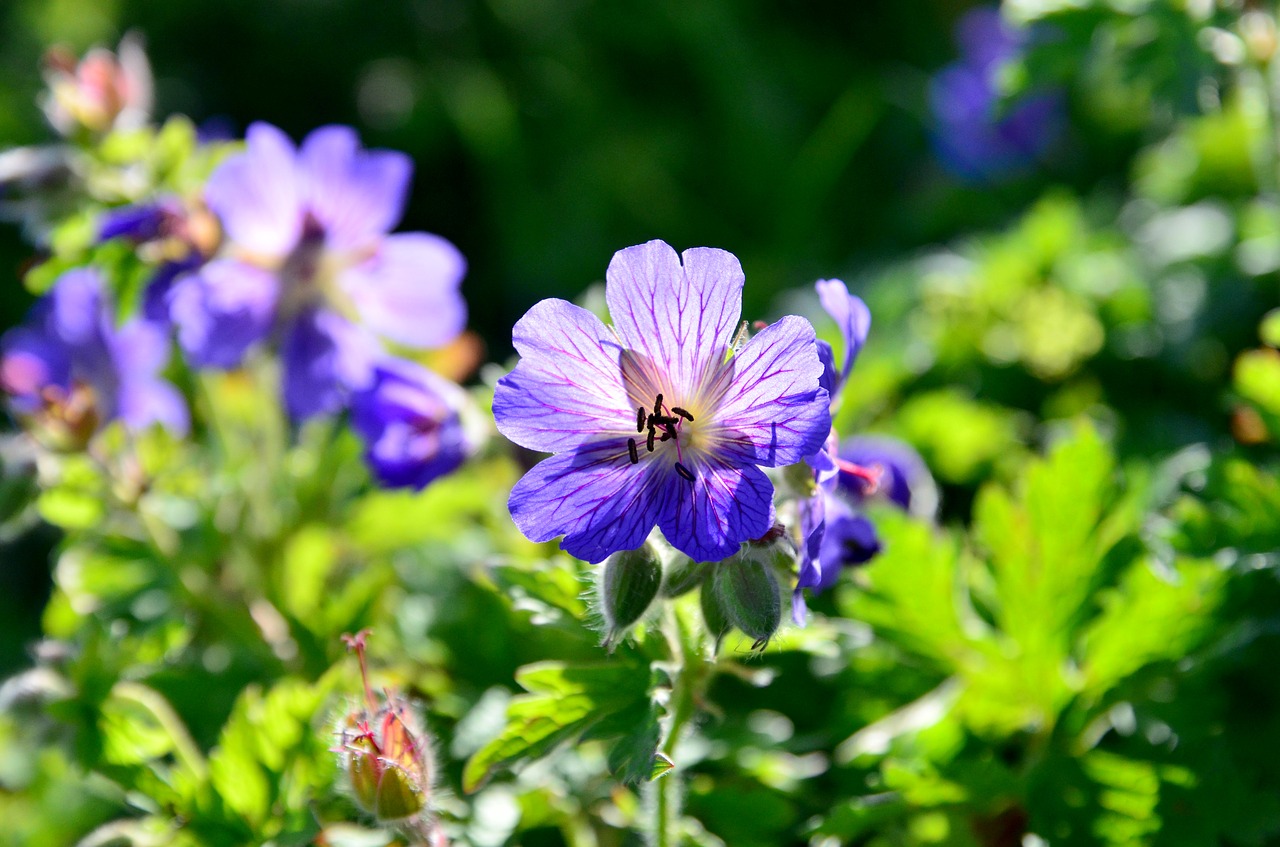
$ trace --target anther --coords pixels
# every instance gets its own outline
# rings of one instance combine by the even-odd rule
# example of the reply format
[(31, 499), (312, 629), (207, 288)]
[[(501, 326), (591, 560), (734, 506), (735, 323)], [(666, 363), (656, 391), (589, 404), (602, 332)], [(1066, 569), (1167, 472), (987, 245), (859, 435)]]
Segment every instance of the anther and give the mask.
[(637, 412), (637, 432), (643, 432), (645, 427), (646, 417), (646, 413), (644, 407), (638, 407)]
[(663, 395), (659, 393), (656, 396), (653, 412), (653, 416), (660, 416), (662, 407)]
[(648, 452), (653, 452), (655, 448), (655, 442), (656, 430), (651, 426), (648, 431), (647, 443), (646, 444)]
[(680, 407), (672, 407), (671, 411), (676, 415), (682, 417), (691, 422), (694, 422), (694, 416), (686, 410)]
[(690, 482), (694, 482), (695, 478), (694, 474), (680, 462), (676, 462), (674, 465), (676, 472), (683, 478)]
[(668, 430), (664, 430), (663, 435), (657, 440), (660, 442), (666, 442), (672, 438), (672, 433)]
[(629, 438), (627, 442), (630, 460), (633, 465), (638, 464), (639, 460), (638, 449), (636, 440), (633, 438)]

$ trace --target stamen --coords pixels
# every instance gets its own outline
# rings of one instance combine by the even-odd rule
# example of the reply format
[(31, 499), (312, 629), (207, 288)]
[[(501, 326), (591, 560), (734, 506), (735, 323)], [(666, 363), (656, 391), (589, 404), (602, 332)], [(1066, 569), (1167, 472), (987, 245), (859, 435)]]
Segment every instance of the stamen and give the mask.
[(884, 467), (878, 464), (868, 467), (857, 464), (844, 459), (836, 458), (835, 462), (840, 472), (848, 474), (861, 482), (863, 488), (862, 492), (863, 496), (870, 496), (878, 492), (885, 471)]
[(685, 466), (681, 462), (676, 462), (674, 465), (676, 472), (685, 479), (690, 482), (695, 482), (695, 475)]
[(670, 430), (664, 430), (663, 435), (657, 440), (660, 442), (665, 442), (669, 440), (673, 437)]
[(647, 448), (648, 452), (654, 452), (656, 431), (654, 427), (650, 426), (647, 439)]
[(653, 416), (660, 416), (662, 407), (663, 395), (659, 393), (656, 396), (653, 412)]
[(636, 440), (633, 438), (629, 438), (627, 442), (630, 460), (633, 465), (638, 464), (639, 460), (638, 449)]
[(637, 432), (643, 432), (645, 427), (646, 415), (644, 407), (638, 407), (637, 412)]
[(691, 422), (695, 420), (693, 415), (686, 410), (680, 407), (672, 407), (671, 411), (676, 415), (682, 417)]

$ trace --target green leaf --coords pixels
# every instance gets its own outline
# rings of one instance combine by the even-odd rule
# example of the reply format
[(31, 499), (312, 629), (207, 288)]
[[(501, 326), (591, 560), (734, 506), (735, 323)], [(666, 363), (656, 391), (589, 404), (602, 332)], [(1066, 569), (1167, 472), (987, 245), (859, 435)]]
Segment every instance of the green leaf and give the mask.
[(1226, 581), (1226, 572), (1211, 561), (1184, 560), (1177, 562), (1175, 574), (1163, 575), (1151, 567), (1140, 565), (1129, 570), (1120, 585), (1102, 596), (1103, 613), (1083, 632), (1081, 662), (1086, 688), (1098, 696), (1147, 665), (1161, 661), (1177, 661), (1190, 653), (1213, 624), (1213, 614), (1221, 600), (1221, 593)]
[(209, 782), (223, 806), (263, 840), (287, 829), (310, 824), (308, 803), (323, 786), (330, 784), (337, 769), (333, 755), (328, 750), (331, 740), (327, 732), (317, 729), (317, 711), (327, 691), (324, 683), (314, 685), (295, 679), (285, 679), (264, 695), (257, 686), (250, 686), (241, 694), (208, 761)]
[(337, 559), (336, 541), (332, 530), (319, 524), (313, 524), (301, 528), (290, 537), (283, 556), (283, 595), (285, 611), (301, 622), (314, 621), (326, 599), (326, 581)]
[[(544, 662), (522, 667), (515, 677), (528, 694), (514, 698), (508, 708), (507, 724), (497, 737), (476, 752), (466, 764), (463, 775), (463, 789), (468, 792), (474, 792), (497, 771), (521, 761), (540, 758), (561, 742), (580, 736), (596, 724), (621, 711), (647, 705), (649, 674), (645, 668), (632, 663), (571, 664), (562, 662)], [(617, 759), (619, 765), (634, 770), (636, 756), (623, 752)]]

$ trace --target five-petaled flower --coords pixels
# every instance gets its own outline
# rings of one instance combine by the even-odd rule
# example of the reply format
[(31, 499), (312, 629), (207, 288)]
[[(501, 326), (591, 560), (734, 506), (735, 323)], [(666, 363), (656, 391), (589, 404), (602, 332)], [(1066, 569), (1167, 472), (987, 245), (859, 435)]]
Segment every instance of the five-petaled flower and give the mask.
[(222, 255), (176, 282), (170, 296), (171, 315), (189, 360), (197, 366), (235, 367), (250, 346), (267, 340), (278, 344), (283, 359), (285, 404), (293, 418), (301, 419), (343, 408), (352, 392), (368, 387), (381, 356), (375, 335), (409, 347), (440, 347), (460, 333), (467, 313), (458, 289), (466, 263), (455, 247), (439, 236), (416, 232), (389, 234), (400, 218), (412, 168), (407, 156), (393, 151), (361, 150), (355, 131), (338, 125), (316, 129), (297, 150), (280, 129), (258, 122), (248, 129), (247, 150), (224, 161), (209, 179), (204, 198), (223, 225), (229, 244)]
[(720, 249), (693, 248), (680, 255), (662, 241), (653, 241), (617, 252), (606, 272), (606, 298), (613, 322), (611, 328), (587, 310), (558, 299), (541, 300), (516, 324), (512, 336), (521, 361), (496, 387), (493, 412), (500, 432), (522, 447), (555, 454), (536, 466), (515, 485), (508, 504), (516, 525), (533, 541), (546, 541), (563, 534), (562, 548), (581, 559), (597, 563), (615, 551), (638, 548), (656, 525), (671, 544), (697, 561), (718, 561), (736, 552), (741, 543), (764, 535), (774, 524), (773, 485), (760, 468), (793, 464), (818, 450), (830, 431), (829, 397), (818, 381), (823, 371), (811, 323), (790, 315), (765, 328), (738, 350), (732, 346), (740, 315), (744, 274), (736, 257)]

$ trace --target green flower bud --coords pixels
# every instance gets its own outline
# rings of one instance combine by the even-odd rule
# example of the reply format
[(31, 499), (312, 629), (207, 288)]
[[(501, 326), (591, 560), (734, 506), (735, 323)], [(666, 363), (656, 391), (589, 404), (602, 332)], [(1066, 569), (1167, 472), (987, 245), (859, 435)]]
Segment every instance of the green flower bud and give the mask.
[(661, 592), (664, 597), (673, 598), (683, 595), (700, 584), (712, 568), (709, 564), (693, 562), (689, 557), (682, 554), (676, 554), (674, 561), (665, 569)]
[(645, 614), (658, 594), (663, 575), (659, 557), (654, 547), (647, 542), (635, 550), (615, 552), (604, 562), (598, 587), (600, 606), (606, 625), (605, 645), (610, 645)]
[(716, 598), (729, 623), (755, 640), (753, 647), (763, 647), (781, 625), (781, 608), (780, 587), (772, 567), (762, 562), (751, 553), (737, 555), (715, 566), (712, 585)]

